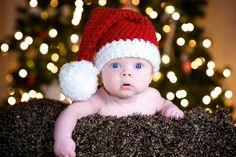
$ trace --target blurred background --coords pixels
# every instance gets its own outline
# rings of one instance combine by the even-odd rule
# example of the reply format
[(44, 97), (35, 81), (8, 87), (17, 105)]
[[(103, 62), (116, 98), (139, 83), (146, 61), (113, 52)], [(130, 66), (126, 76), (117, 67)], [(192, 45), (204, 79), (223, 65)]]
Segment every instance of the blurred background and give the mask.
[[(13, 106), (19, 101), (26, 101), (32, 98), (40, 98), (45, 97), (64, 101), (66, 99), (60, 92), (57, 80), (58, 70), (64, 63), (75, 60), (79, 49), (80, 36), (82, 33), (83, 27), (92, 9), (96, 7), (116, 7), (130, 9), (137, 11), (149, 17), (152, 21), (157, 30), (157, 35), (160, 45), (162, 56), (162, 68), (159, 73), (154, 76), (152, 86), (160, 90), (163, 96), (173, 101), (183, 109), (186, 110), (196, 107), (202, 107), (211, 112), (222, 107), (227, 107), (231, 109), (235, 120), (236, 118), (236, 100), (235, 96), (236, 88), (236, 76), (235, 72), (236, 66), (235, 58), (236, 40), (236, 13), (235, 8), (236, 4), (236, 0), (180, 0), (176, 1), (168, 0), (152, 0), (148, 1), (136, 0), (101, 0), (97, 1), (87, 0), (50, 0), (46, 1), (40, 0), (0, 0), (0, 44), (1, 48), (0, 55), (0, 108), (5, 109)], [(28, 41), (29, 43), (24, 45), (23, 39)]]

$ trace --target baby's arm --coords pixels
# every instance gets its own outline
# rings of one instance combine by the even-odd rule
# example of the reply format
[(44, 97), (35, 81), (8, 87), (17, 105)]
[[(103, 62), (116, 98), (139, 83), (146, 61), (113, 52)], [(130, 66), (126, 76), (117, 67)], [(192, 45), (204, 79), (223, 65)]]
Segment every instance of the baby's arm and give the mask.
[(169, 117), (177, 119), (183, 118), (184, 116), (184, 114), (182, 110), (181, 110), (174, 104), (169, 100), (164, 100), (163, 107), (161, 111), (161, 115), (166, 116), (164, 117)]
[(155, 97), (155, 102), (159, 102), (157, 104), (157, 112), (160, 112), (160, 114), (166, 117), (177, 118), (175, 119), (183, 118), (184, 114), (183, 111), (182, 111), (174, 104), (170, 101), (165, 99), (160, 95), (159, 91), (153, 88), (149, 88), (149, 89), (154, 97)]
[(55, 143), (54, 144), (54, 152), (57, 156), (62, 157), (74, 157), (76, 156), (75, 151), (76, 145), (74, 141), (72, 139), (72, 133), (77, 122), (77, 120), (83, 117), (93, 114), (97, 113), (99, 109), (99, 104), (94, 104), (90, 102), (92, 101), (89, 101), (85, 102), (76, 102), (70, 105), (64, 110), (61, 113), (56, 121), (55, 125), (54, 136)]

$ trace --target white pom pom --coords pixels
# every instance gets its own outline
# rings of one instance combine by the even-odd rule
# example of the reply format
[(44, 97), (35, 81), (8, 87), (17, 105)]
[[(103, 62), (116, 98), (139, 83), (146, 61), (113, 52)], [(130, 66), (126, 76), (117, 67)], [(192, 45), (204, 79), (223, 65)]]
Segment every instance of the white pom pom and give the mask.
[(70, 63), (63, 65), (60, 71), (59, 76), (59, 81), (61, 90), (64, 95), (70, 99), (74, 101), (83, 101), (87, 100), (96, 92), (98, 84), (98, 80), (97, 76), (99, 72), (98, 71), (96, 67), (90, 62), (88, 61), (83, 60), (78, 62), (78, 61)]

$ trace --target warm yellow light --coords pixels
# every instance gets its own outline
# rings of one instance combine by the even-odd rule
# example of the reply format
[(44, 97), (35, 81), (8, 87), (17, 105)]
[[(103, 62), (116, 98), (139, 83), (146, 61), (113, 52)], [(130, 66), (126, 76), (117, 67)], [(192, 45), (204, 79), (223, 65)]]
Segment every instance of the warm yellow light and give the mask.
[(76, 34), (72, 34), (70, 38), (71, 42), (73, 43), (77, 43), (79, 39), (79, 36)]
[(172, 14), (172, 18), (175, 20), (179, 20), (180, 16), (181, 15), (177, 12), (175, 12)]
[(11, 97), (8, 98), (8, 103), (11, 105), (15, 105), (16, 101), (16, 99), (15, 98), (11, 96)]
[(54, 8), (58, 6), (58, 0), (51, 0), (50, 3), (50, 5)]
[(230, 77), (231, 75), (231, 71), (228, 69), (224, 69), (223, 73), (224, 77)]
[(100, 6), (105, 6), (107, 4), (107, 0), (99, 0), (98, 3)]
[(59, 54), (55, 53), (54, 52), (51, 56), (51, 59), (53, 62), (57, 62), (59, 59)]
[(196, 46), (196, 41), (192, 39), (189, 41), (189, 46), (193, 48)]
[(41, 14), (41, 18), (45, 20), (49, 17), (49, 13), (46, 11), (42, 11)]
[(47, 65), (47, 69), (51, 71), (54, 67), (54, 64), (51, 62), (50, 61)]
[(147, 7), (145, 10), (146, 14), (149, 15), (150, 15), (150, 13), (154, 10), (150, 7)]
[(188, 107), (189, 103), (190, 102), (186, 99), (182, 99), (180, 102), (181, 106), (184, 107)]
[(15, 33), (14, 36), (16, 40), (21, 40), (23, 37), (23, 33), (19, 31)]
[(210, 96), (207, 95), (203, 97), (202, 102), (206, 105), (210, 104), (211, 100)]
[(26, 77), (28, 73), (25, 69), (21, 69), (19, 72), (19, 76), (22, 78), (25, 78)]
[(7, 74), (5, 78), (5, 80), (9, 83), (11, 83), (13, 80), (13, 76), (11, 74)]
[(225, 92), (225, 96), (227, 99), (231, 99), (233, 95), (232, 91), (228, 90)]
[(140, 2), (140, 0), (132, 0), (132, 4), (135, 6), (138, 6)]
[(45, 43), (42, 43), (40, 46), (40, 52), (44, 55), (48, 53), (49, 46)]
[(39, 92), (36, 94), (36, 98), (39, 99), (43, 98), (43, 94)]
[(175, 97), (175, 96), (173, 92), (169, 92), (166, 94), (166, 98), (169, 100), (173, 100)]
[(179, 46), (183, 46), (185, 43), (185, 42), (184, 38), (180, 37), (177, 39), (177, 43)]
[(83, 8), (83, 4), (84, 4), (82, 0), (76, 0), (75, 3), (76, 8), (75, 9), (73, 13), (73, 16), (72, 21), (71, 21), (74, 26), (75, 26), (79, 25), (82, 15), (82, 13), (84, 9)]
[(168, 64), (170, 61), (170, 57), (169, 56), (165, 54), (166, 55), (163, 55), (161, 59), (163, 60), (161, 61), (165, 64)]
[(211, 41), (209, 39), (205, 39), (203, 42), (203, 46), (206, 48), (209, 48), (211, 45)]
[(55, 38), (56, 37), (58, 33), (56, 29), (53, 28), (49, 30), (49, 35), (51, 38)]
[(77, 53), (79, 49), (79, 46), (75, 44), (73, 44), (71, 48), (72, 52)]
[(9, 48), (8, 44), (4, 43), (1, 45), (1, 51), (6, 52), (10, 49)]
[(11, 87), (9, 87), (8, 90), (8, 94), (10, 95), (14, 95), (15, 93), (15, 89)]
[(36, 0), (30, 0), (29, 5), (34, 8), (35, 7), (38, 5), (38, 1)]
[(162, 76), (163, 75), (159, 72), (155, 73), (152, 77), (152, 80), (156, 82), (159, 80), (160, 80), (160, 79)]
[(28, 60), (27, 60), (26, 64), (29, 68), (33, 68), (34, 66), (34, 61), (30, 59)]
[(51, 71), (51, 72), (55, 74), (56, 73), (58, 72), (58, 67), (56, 66), (54, 66)]
[(163, 31), (166, 33), (168, 33), (171, 29), (169, 25), (164, 25), (163, 27)]
[(170, 14), (174, 13), (175, 9), (172, 5), (170, 5), (166, 7), (165, 10), (166, 13)]

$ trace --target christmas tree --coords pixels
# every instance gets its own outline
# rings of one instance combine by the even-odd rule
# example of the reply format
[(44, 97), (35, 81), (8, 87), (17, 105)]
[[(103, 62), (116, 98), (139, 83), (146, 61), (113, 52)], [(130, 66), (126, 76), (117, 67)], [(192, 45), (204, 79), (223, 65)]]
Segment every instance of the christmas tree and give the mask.
[(29, 0), (26, 7), (18, 9), (19, 15), (14, 34), (0, 43), (1, 49), (1, 55), (8, 53), (17, 53), (20, 65), (14, 72), (7, 77), (11, 82), (11, 86), (8, 91), (9, 97), (6, 99), (4, 107), (8, 107), (19, 101), (26, 101), (32, 98), (42, 98), (45, 94), (42, 89), (42, 85), (49, 84), (58, 79), (58, 73), (61, 66), (66, 63), (75, 60), (79, 49), (80, 37), (83, 31), (84, 26), (92, 10), (97, 7), (109, 7), (131, 9), (149, 17), (156, 29), (156, 33), (160, 47), (162, 63), (160, 71), (153, 76), (153, 81), (151, 86), (159, 90), (163, 97), (171, 100), (183, 110), (187, 110), (196, 107), (203, 107), (210, 111), (223, 107), (231, 107), (230, 100), (232, 93), (229, 89), (224, 89), (222, 85), (224, 78), (230, 76), (230, 70), (225, 68), (222, 72), (216, 69), (212, 56), (209, 55), (208, 49), (211, 45), (211, 40), (207, 37), (203, 36), (204, 29), (197, 25), (196, 19), (204, 17), (204, 8), (207, 4), (207, 0), (113, 0), (100, 0), (96, 1), (90, 0), (77, 0), (73, 1), (69, 0), (52, 0), (48, 1), (40, 0)]

